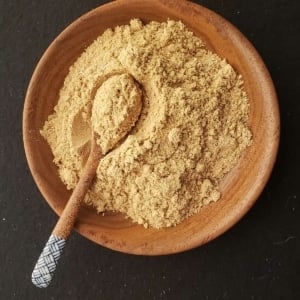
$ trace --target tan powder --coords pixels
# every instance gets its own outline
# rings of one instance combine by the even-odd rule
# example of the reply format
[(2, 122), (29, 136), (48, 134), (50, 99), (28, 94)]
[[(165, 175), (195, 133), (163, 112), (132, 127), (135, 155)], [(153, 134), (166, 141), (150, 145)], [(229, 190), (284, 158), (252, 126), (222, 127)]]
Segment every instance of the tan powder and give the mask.
[(129, 25), (107, 30), (87, 48), (70, 69), (60, 93), (59, 100), (54, 112), (45, 124), (41, 132), (51, 147), (62, 180), (70, 190), (76, 185), (86, 160), (82, 149), (88, 149), (91, 136), (91, 128), (92, 106), (99, 87), (116, 74), (130, 74), (143, 90), (143, 105), (140, 118), (131, 132), (120, 144), (103, 158), (97, 170), (97, 177), (85, 200), (100, 212), (117, 211), (124, 213), (134, 221), (147, 227), (161, 228), (175, 225), (200, 210), (202, 206), (217, 201), (220, 197), (218, 182), (237, 162), (243, 150), (251, 144), (251, 133), (247, 126), (249, 106), (242, 79), (227, 62), (206, 49), (204, 43), (185, 27), (181, 22), (169, 21), (162, 23), (154, 22), (144, 25), (138, 20), (132, 20)]
[(105, 154), (115, 146), (117, 142), (119, 142), (121, 138), (125, 136), (133, 126), (138, 118), (142, 107), (142, 100), (141, 102), (142, 93), (137, 85), (129, 74), (123, 74), (119, 75), (115, 75), (106, 80), (99, 88), (96, 93), (94, 98), (92, 112), (92, 127), (99, 137), (97, 141), (101, 148), (103, 154)]

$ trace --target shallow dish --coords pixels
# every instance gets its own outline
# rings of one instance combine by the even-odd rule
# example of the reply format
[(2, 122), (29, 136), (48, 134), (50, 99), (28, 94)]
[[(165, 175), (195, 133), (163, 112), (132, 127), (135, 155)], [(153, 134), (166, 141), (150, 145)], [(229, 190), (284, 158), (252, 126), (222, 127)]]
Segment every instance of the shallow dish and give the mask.
[(39, 132), (48, 116), (52, 113), (58, 99), (58, 94), (70, 66), (89, 44), (106, 29), (128, 23), (133, 18), (139, 18), (146, 23), (151, 20), (164, 21), (168, 19), (180, 20), (207, 43), (207, 47), (225, 59), (243, 76), (251, 107), (250, 112), (249, 124), (253, 134), (253, 145), (246, 150), (236, 166), (220, 183), (222, 195), (220, 200), (203, 208), (199, 213), (189, 218), (177, 226), (166, 229), (146, 229), (127, 220), (120, 214), (97, 215), (93, 209), (86, 207), (82, 209), (75, 229), (85, 237), (99, 244), (115, 250), (134, 254), (155, 255), (176, 253), (199, 246), (217, 237), (237, 222), (252, 206), (261, 192), (269, 177), (276, 157), (279, 139), (279, 114), (276, 96), (270, 76), (262, 60), (248, 40), (230, 23), (215, 13), (203, 7), (187, 1), (149, 0), (134, 0), (128, 1), (120, 0), (101, 6), (82, 16), (69, 26), (56, 38), (43, 55), (34, 72), (27, 91), (23, 116), (23, 136), (26, 155), (34, 180), (48, 203), (57, 214), (61, 213), (70, 195), (59, 178), (50, 148)]

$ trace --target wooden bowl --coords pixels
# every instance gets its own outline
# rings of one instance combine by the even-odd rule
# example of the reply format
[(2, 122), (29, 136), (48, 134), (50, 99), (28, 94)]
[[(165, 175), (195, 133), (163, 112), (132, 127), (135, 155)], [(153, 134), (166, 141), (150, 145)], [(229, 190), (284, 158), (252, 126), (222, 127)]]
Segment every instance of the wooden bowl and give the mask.
[(279, 139), (279, 114), (276, 96), (270, 76), (262, 60), (248, 40), (230, 23), (215, 13), (205, 8), (187, 1), (161, 0), (137, 0), (125, 1), (121, 0), (107, 4), (95, 9), (79, 18), (62, 32), (51, 44), (42, 57), (35, 70), (29, 85), (25, 101), (23, 120), (23, 133), (25, 149), (28, 163), (35, 181), (46, 200), (57, 214), (61, 213), (70, 195), (59, 178), (57, 168), (54, 164), (51, 150), (39, 132), (58, 100), (58, 94), (70, 67), (87, 46), (106, 29), (117, 25), (126, 24), (133, 18), (139, 18), (146, 22), (153, 20), (164, 21), (168, 19), (180, 20), (207, 43), (208, 47), (224, 58), (243, 76), (251, 107), (250, 118), (250, 125), (253, 135), (253, 144), (245, 151), (238, 164), (221, 182), (222, 197), (218, 202), (205, 207), (198, 213), (175, 227), (160, 230), (150, 229), (134, 224), (118, 213), (104, 216), (98, 215), (90, 208), (83, 208), (76, 225), (76, 230), (85, 237), (99, 244), (118, 251), (135, 254), (150, 255), (170, 254), (190, 249), (201, 245), (219, 236), (237, 222), (252, 206), (266, 184), (275, 161)]

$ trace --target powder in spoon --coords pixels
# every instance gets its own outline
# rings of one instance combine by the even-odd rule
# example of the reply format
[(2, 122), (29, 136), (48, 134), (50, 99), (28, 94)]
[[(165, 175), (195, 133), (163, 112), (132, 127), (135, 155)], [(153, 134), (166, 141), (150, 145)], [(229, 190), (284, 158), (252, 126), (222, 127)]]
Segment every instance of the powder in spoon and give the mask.
[(141, 110), (142, 104), (141, 98), (142, 94), (134, 80), (129, 74), (122, 74), (120, 75), (115, 75), (107, 79), (100, 87), (97, 91), (94, 98), (91, 121), (93, 129), (98, 135), (97, 143), (99, 144), (103, 153), (104, 154), (113, 148), (117, 142), (128, 133), (138, 118)]
[[(93, 101), (99, 107), (107, 105), (103, 96), (98, 99), (96, 92), (103, 83), (117, 74), (130, 74), (143, 90), (143, 105), (140, 118), (131, 132), (121, 143), (104, 157), (99, 165), (96, 178), (84, 201), (95, 207), (99, 212), (120, 211), (137, 223), (158, 228), (176, 225), (189, 216), (198, 212), (203, 206), (220, 199), (219, 182), (236, 164), (243, 151), (251, 144), (251, 133), (248, 127), (249, 102), (243, 87), (243, 80), (228, 63), (207, 49), (202, 41), (191, 32), (180, 22), (170, 20), (162, 23), (154, 22), (144, 25), (138, 20), (132, 20), (129, 25), (108, 29), (87, 48), (70, 69), (60, 93), (54, 113), (50, 115), (41, 132), (51, 148), (62, 180), (70, 190), (76, 185), (86, 160), (83, 149), (88, 149), (91, 137)], [(112, 87), (112, 95), (118, 90)]]

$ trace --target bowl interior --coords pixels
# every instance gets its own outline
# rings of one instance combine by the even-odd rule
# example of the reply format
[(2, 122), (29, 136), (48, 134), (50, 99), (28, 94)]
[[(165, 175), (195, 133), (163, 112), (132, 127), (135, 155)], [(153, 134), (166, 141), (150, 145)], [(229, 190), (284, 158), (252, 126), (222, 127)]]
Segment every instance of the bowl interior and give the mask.
[(26, 154), (32, 174), (41, 192), (51, 207), (60, 215), (70, 194), (59, 179), (57, 169), (53, 162), (51, 150), (39, 132), (48, 116), (52, 113), (58, 99), (58, 94), (70, 66), (88, 45), (107, 28), (127, 23), (133, 18), (139, 18), (146, 23), (151, 20), (164, 21), (169, 18), (183, 21), (194, 33), (205, 41), (208, 47), (224, 58), (244, 77), (245, 87), (250, 99), (251, 110), (249, 124), (253, 134), (253, 144), (245, 151), (238, 164), (221, 182), (222, 197), (218, 202), (204, 207), (200, 212), (175, 227), (160, 230), (146, 229), (127, 220), (120, 214), (97, 215), (93, 209), (84, 207), (81, 212), (75, 228), (85, 237), (109, 248), (128, 253), (151, 255), (177, 253), (201, 245), (224, 232), (241, 218), (253, 204), (266, 183), (271, 171), (277, 151), (279, 135), (279, 115), (276, 97), (270, 77), (261, 59), (252, 46), (239, 31), (218, 15), (198, 5), (185, 1), (134, 0), (130, 1), (116, 1), (98, 8), (79, 18), (57, 37), (42, 57), (32, 77), (26, 96), (23, 119), (23, 135)]

